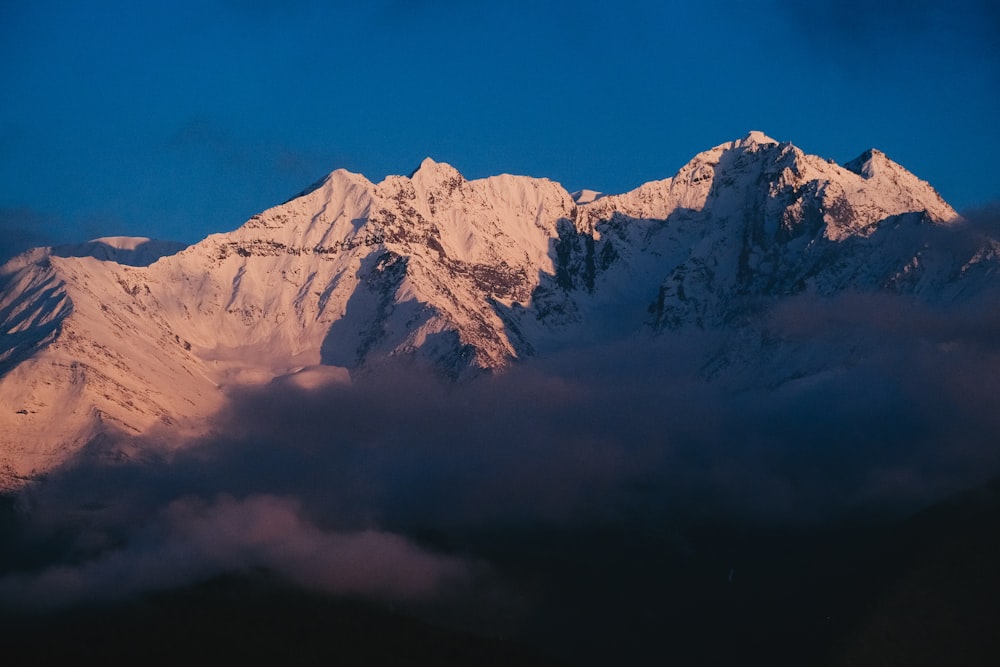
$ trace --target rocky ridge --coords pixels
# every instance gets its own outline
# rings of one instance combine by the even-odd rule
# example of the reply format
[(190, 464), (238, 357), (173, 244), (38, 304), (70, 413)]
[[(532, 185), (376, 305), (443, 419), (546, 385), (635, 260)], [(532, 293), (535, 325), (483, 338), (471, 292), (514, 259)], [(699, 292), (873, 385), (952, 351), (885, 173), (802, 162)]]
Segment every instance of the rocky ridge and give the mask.
[[(140, 257), (133, 252), (142, 245), (121, 239), (24, 253), (0, 269), (0, 486), (14, 489), (92, 447), (108, 432), (178, 441), (178, 433), (196, 433), (225, 400), (225, 388), (281, 379), (337, 383), (388, 358), (419, 358), (454, 377), (501, 370), (521, 359), (578, 344), (632, 336), (666, 337), (685, 330), (754, 330), (770, 305), (790, 295), (878, 291), (948, 302), (995, 282), (1000, 251), (995, 239), (946, 250), (926, 246), (923, 229), (947, 229), (962, 222), (932, 187), (873, 149), (842, 166), (755, 132), (699, 154), (673, 176), (619, 195), (575, 197), (550, 180), (504, 175), (469, 181), (449, 165), (426, 159), (410, 177), (391, 176), (378, 183), (339, 169), (286, 203), (255, 216), (233, 232), (213, 235), (183, 250), (159, 245)], [(741, 353), (745, 365), (759, 349), (752, 346)], [(785, 368), (781, 376), (801, 376), (803, 369)], [(118, 447), (114, 457), (143, 455)]]

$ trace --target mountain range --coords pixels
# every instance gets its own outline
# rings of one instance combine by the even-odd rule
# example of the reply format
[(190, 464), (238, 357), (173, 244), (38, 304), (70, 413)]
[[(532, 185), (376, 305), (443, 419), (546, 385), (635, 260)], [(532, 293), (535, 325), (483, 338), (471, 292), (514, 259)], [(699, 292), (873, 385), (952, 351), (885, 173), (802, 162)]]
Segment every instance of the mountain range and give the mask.
[(833, 374), (865, 351), (866, 341), (825, 330), (823, 305), (842, 299), (872, 299), (871, 317), (886, 316), (878, 300), (886, 295), (936, 308), (978, 307), (998, 282), (1000, 243), (988, 235), (970, 233), (966, 224), (932, 187), (874, 148), (841, 165), (754, 132), (698, 154), (671, 178), (647, 183), (626, 194), (571, 193), (552, 180), (506, 175), (468, 181), (453, 167), (426, 158), (410, 176), (390, 176), (378, 183), (338, 169), (285, 203), (254, 216), (234, 231), (211, 235), (192, 246), (122, 237), (30, 250), (0, 268), (0, 490), (17, 490), (87, 451), (127, 459), (144, 454), (121, 443), (140, 437), (169, 449), (202, 432), (234, 388), (269, 385), (306, 389), (342, 382), (395, 362), (424, 364), (459, 382), (564, 352), (632, 340), (659, 351), (691, 339), (702, 342), (689, 362), (704, 381), (777, 390)]

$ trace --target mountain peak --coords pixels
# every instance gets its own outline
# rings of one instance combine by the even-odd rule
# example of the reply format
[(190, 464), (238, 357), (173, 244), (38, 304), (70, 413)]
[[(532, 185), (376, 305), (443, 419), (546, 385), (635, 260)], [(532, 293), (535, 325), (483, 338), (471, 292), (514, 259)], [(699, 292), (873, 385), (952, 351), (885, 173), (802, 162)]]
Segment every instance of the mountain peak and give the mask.
[(736, 142), (740, 146), (762, 145), (777, 144), (778, 142), (761, 131), (755, 130), (750, 130), (746, 136)]
[(844, 164), (844, 168), (863, 177), (863, 178), (868, 179), (875, 175), (885, 166), (892, 162), (885, 153), (875, 148), (869, 148), (856, 158)]
[(412, 171), (409, 175), (410, 178), (413, 178), (418, 173), (423, 170), (434, 169), (439, 163), (432, 158), (427, 155), (420, 163), (417, 168)]
[(425, 157), (417, 168), (409, 176), (411, 180), (437, 181), (448, 180), (456, 178), (464, 180), (459, 171), (449, 164), (442, 162), (438, 162), (430, 157)]

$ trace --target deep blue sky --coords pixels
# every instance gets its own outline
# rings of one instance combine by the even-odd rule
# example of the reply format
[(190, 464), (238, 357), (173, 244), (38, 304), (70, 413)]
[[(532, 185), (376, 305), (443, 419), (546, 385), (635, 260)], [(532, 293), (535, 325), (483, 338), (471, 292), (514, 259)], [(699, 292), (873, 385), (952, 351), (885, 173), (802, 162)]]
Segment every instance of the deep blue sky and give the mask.
[(483, 2), (392, 0), (350, 3), (303, 0), (205, 0), (156, 3), (37, 1), (0, 3), (0, 253), (28, 243), (77, 240), (112, 234), (144, 235), (193, 242), (211, 232), (234, 229), (252, 214), (285, 200), (334, 168), (344, 167), (377, 181), (389, 173), (409, 173), (425, 155), (451, 163), (469, 178), (506, 172), (549, 177), (572, 190), (586, 187), (616, 193), (672, 174), (696, 153), (755, 129), (841, 163), (875, 145), (934, 186), (960, 210), (1000, 199), (997, 159), (1000, 152), (1000, 13), (994, 0), (800, 1), (704, 2)]

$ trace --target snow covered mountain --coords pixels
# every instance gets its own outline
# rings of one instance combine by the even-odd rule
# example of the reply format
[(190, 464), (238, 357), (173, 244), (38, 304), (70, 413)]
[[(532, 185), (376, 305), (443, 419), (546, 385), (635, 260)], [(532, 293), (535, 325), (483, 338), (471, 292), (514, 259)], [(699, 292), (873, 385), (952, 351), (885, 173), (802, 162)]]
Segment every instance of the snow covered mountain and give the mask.
[[(699, 154), (673, 176), (620, 195), (572, 194), (551, 180), (505, 175), (469, 181), (451, 166), (426, 159), (410, 177), (390, 176), (378, 184), (343, 170), (335, 171), (292, 200), (253, 217), (233, 232), (213, 235), (185, 249), (143, 240), (101, 239), (88, 244), (31, 250), (0, 267), (0, 489), (15, 489), (101, 442), (102, 434), (116, 433), (174, 442), (203, 428), (204, 420), (223, 405), (226, 388), (271, 382), (289, 382), (303, 386), (342, 381), (393, 356), (423, 359), (453, 377), (503, 369), (517, 360), (577, 345), (639, 335), (662, 339), (686, 330), (759, 332), (706, 361), (707, 376), (724, 366), (745, 366), (761, 353), (762, 313), (788, 295), (886, 291), (943, 303), (977, 294), (997, 280), (1000, 249), (995, 239), (945, 248), (928, 246), (924, 231), (961, 225), (955, 213), (931, 187), (874, 149), (842, 166), (754, 132)], [(797, 377), (821, 368), (785, 357), (781, 377)], [(139, 455), (117, 448), (114, 456)]]

